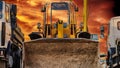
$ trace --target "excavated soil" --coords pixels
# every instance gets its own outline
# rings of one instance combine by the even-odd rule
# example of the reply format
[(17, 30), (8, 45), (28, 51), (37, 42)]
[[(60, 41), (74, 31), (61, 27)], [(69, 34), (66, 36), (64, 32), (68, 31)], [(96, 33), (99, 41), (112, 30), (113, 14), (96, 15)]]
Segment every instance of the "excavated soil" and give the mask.
[(57, 43), (41, 43), (33, 42), (31, 43), (25, 43), (25, 68), (97, 68), (97, 50), (98, 48), (97, 43), (62, 43), (64, 42), (60, 43), (61, 42)]

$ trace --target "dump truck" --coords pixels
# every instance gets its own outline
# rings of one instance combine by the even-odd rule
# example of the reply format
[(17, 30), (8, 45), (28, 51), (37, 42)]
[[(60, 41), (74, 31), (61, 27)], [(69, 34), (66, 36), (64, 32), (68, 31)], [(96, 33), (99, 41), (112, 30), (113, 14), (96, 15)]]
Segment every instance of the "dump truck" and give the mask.
[[(31, 40), (24, 43), (25, 59), (25, 68), (96, 68), (97, 66), (97, 62), (98, 54), (97, 56), (98, 44), (98, 36), (95, 34), (90, 34), (87, 29), (88, 25), (87, 24), (87, 14), (86, 9), (87, 6), (84, 7), (84, 22), (82, 28), (77, 28), (78, 23), (77, 25), (76, 13), (78, 12), (78, 8), (73, 2), (67, 1), (54, 1), (56, 2), (47, 3), (42, 7), (41, 12), (43, 12), (43, 16), (44, 20), (43, 23), (38, 23), (38, 32), (32, 32), (29, 36)], [(84, 5), (87, 5), (87, 0), (84, 0)], [(56, 15), (57, 19), (53, 16)], [(59, 14), (55, 14), (55, 12), (57, 13)]]
[(107, 44), (108, 46), (108, 54), (107, 65), (111, 68), (119, 68), (120, 66), (120, 33), (119, 35), (120, 31), (120, 17), (114, 17), (112, 18), (111, 19), (109, 25), (109, 32)]
[(13, 4), (9, 4), (3, 1), (0, 1), (0, 23), (1, 21), (0, 26), (0, 32), (1, 30), (0, 35), (0, 68), (23, 68), (23, 58), (22, 56), (23, 52), (23, 48), (24, 36), (22, 32), (21, 31), (21, 30), (17, 24), (17, 20), (16, 16), (17, 12), (17, 6)]
[[(107, 44), (106, 42), (107, 46), (107, 51), (108, 49), (107, 53), (108, 51), (107, 55), (107, 59), (103, 61), (105, 62), (103, 64), (106, 66), (103, 68), (120, 68), (120, 33), (119, 35), (120, 31), (120, 16), (116, 16), (118, 17), (114, 17), (110, 19), (109, 23), (108, 27), (109, 25), (108, 31)], [(103, 32), (102, 35), (104, 35), (104, 33), (103, 31), (100, 32)], [(102, 56), (105, 57), (105, 56), (106, 55)]]

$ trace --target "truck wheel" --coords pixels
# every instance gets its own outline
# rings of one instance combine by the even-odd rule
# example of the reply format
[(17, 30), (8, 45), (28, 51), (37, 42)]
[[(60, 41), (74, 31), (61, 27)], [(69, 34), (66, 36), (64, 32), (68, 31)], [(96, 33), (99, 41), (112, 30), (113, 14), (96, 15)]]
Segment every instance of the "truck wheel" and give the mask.
[(22, 61), (22, 57), (21, 54), (22, 56), (21, 52), (21, 48), (20, 48), (17, 46), (13, 44), (11, 44), (6, 52), (6, 56), (7, 60), (6, 64), (6, 68), (22, 68), (21, 66), (22, 64), (21, 65)]
[(13, 52), (13, 68), (21, 68), (21, 51), (18, 49), (17, 51)]
[(12, 55), (6, 55), (6, 59), (7, 57), (6, 62), (7, 60), (6, 64), (6, 68), (20, 68), (19, 65), (19, 58), (17, 58), (18, 56), (14, 54), (14, 53), (13, 51)]

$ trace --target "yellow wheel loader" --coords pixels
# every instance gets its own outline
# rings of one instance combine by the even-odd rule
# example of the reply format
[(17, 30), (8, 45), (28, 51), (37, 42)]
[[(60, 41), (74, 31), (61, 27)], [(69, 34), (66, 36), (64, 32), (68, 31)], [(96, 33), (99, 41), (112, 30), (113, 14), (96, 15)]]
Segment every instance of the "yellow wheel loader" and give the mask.
[[(25, 42), (25, 67), (28, 68), (96, 68), (97, 66), (97, 53), (98, 45), (97, 47), (98, 42), (97, 39), (97, 35), (93, 34), (92, 36), (91, 34), (87, 32), (87, 23), (84, 23), (85, 27), (81, 30), (83, 31), (76, 31), (78, 30), (76, 26), (77, 25), (78, 25), (76, 21), (76, 13), (78, 10), (78, 9), (75, 4), (69, 1), (63, 1), (65, 2), (59, 1), (61, 2), (56, 2), (46, 3), (42, 9), (41, 11), (43, 12), (44, 22), (43, 24), (38, 24), (38, 26), (39, 32), (33, 32), (29, 35), (31, 40), (32, 41), (29, 41)], [(56, 14), (56, 18), (52, 16)], [(87, 20), (85, 15), (85, 17), (84, 20)], [(86, 15), (86, 12), (83, 14)], [(60, 17), (61, 15), (62, 17), (62, 18)], [(88, 21), (84, 21), (86, 22)], [(86, 3), (85, 4), (86, 6)]]

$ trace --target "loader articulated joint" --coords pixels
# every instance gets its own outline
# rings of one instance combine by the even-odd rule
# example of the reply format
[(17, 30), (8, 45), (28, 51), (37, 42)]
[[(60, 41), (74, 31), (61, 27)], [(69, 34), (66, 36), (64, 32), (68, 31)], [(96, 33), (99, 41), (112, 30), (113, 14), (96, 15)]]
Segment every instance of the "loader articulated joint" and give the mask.
[(78, 36), (77, 34), (78, 38), (83, 38), (90, 39), (90, 35), (91, 37), (90, 33), (86, 32), (80, 32), (79, 34), (78, 32)]

